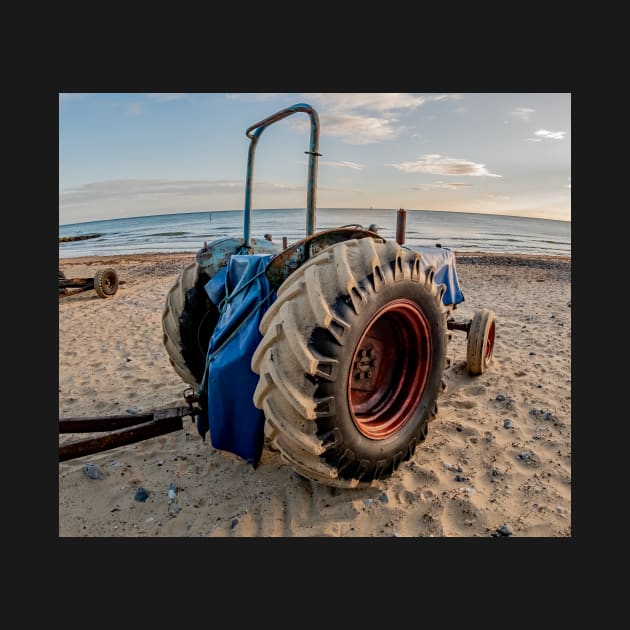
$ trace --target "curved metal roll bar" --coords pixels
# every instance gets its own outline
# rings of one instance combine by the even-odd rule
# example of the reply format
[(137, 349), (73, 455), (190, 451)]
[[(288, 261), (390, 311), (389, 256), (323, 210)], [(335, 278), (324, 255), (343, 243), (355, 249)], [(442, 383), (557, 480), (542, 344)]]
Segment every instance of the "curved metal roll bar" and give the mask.
[(298, 112), (304, 112), (310, 116), (311, 128), (309, 150), (304, 152), (309, 155), (307, 193), (306, 236), (314, 234), (316, 221), (316, 194), (317, 158), (321, 155), (318, 151), (319, 135), (319, 118), (317, 113), (309, 104), (299, 103), (282, 110), (249, 127), (246, 131), (246, 136), (251, 139), (248, 156), (245, 196), (244, 223), (244, 245), (249, 248), (251, 244), (251, 205), (253, 170), (255, 152), (258, 140), (263, 131), (271, 124)]

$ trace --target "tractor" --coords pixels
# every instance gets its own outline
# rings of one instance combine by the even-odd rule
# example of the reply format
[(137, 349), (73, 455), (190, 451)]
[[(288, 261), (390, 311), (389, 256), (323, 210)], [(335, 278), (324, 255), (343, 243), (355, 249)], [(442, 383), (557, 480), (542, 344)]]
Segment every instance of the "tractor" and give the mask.
[[(208, 431), (214, 448), (233, 452), (257, 466), (264, 445), (275, 451), (301, 476), (332, 487), (351, 488), (369, 485), (392, 475), (426, 437), (429, 423), (437, 414), (437, 399), (444, 386), (448, 341), (453, 330), (467, 333), (467, 370), (472, 376), (485, 372), (492, 358), (495, 339), (495, 316), (491, 309), (478, 310), (471, 321), (456, 322), (451, 313), (464, 298), (458, 283), (454, 252), (446, 247), (407, 247), (399, 225), (395, 242), (379, 235), (377, 226), (348, 225), (316, 232), (317, 161), (319, 154), (319, 116), (310, 104), (298, 103), (255, 123), (246, 130), (249, 146), (245, 189), (244, 236), (206, 242), (168, 292), (162, 318), (163, 342), (174, 370), (194, 391), (198, 404), (197, 427), (203, 438)], [(296, 242), (279, 244), (251, 237), (254, 156), (260, 136), (268, 126), (299, 112), (310, 117), (306, 212), (306, 237)]]

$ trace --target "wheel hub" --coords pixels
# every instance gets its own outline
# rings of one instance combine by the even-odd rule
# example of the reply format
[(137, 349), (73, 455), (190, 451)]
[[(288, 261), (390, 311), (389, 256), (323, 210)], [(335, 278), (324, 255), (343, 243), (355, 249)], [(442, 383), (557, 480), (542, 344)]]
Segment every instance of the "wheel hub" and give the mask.
[(383, 439), (400, 430), (414, 416), (426, 385), (431, 365), (431, 336), (429, 324), (424, 314), (416, 304), (405, 298), (389, 303), (378, 311), (367, 325), (354, 353), (348, 385), (348, 399), (351, 415), (357, 429), (365, 436), (371, 439)]

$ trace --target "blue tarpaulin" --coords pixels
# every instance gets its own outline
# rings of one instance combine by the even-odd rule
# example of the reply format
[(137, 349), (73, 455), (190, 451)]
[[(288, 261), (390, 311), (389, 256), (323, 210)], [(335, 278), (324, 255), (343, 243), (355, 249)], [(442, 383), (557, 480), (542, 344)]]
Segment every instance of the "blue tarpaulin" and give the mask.
[[(220, 269), (205, 286), (206, 293), (219, 310), (220, 315), (209, 343), (205, 375), (199, 389), (200, 394), (207, 394), (207, 414), (197, 415), (197, 429), (203, 439), (209, 430), (212, 447), (236, 454), (256, 467), (261, 456), (264, 440), (264, 413), (253, 405), (253, 396), (259, 377), (250, 369), (251, 358), (262, 337), (259, 331), (259, 325), (263, 315), (276, 298), (264, 271), (272, 255), (232, 255), (227, 266)], [(464, 298), (458, 283), (453, 252), (447, 248), (417, 247), (413, 251), (420, 251), (426, 263), (436, 267), (435, 282), (448, 286), (442, 301), (447, 305), (462, 302)]]
[(448, 306), (458, 304), (464, 301), (464, 297), (459, 285), (457, 276), (454, 252), (449, 248), (445, 247), (425, 246), (414, 246), (411, 250), (421, 253), (424, 262), (435, 267), (435, 274), (434, 279), (437, 284), (446, 284), (446, 290), (442, 298), (443, 304)]
[(253, 405), (253, 395), (259, 378), (250, 368), (251, 358), (262, 337), (259, 332), (259, 323), (266, 310), (275, 299), (275, 295), (264, 272), (271, 255), (233, 255), (230, 259), (228, 265), (215, 274), (205, 287), (208, 296), (219, 309), (220, 315), (209, 343), (206, 373), (200, 389), (207, 392), (207, 417), (202, 415), (197, 417), (197, 429), (203, 438), (209, 429), (212, 447), (234, 453), (256, 466), (262, 452), (264, 437), (264, 413)]

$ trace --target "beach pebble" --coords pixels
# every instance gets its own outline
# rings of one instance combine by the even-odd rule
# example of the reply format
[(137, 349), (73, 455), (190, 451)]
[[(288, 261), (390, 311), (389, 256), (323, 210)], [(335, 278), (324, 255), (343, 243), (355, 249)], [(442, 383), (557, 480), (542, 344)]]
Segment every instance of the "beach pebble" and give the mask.
[(496, 397), (496, 400), (499, 401), (504, 401), (506, 400), (506, 396), (502, 394), (498, 394)]
[(469, 477), (464, 476), (457, 474), (454, 479), (455, 481), (460, 482), (468, 481), (469, 479)]
[(518, 454), (518, 458), (523, 461), (526, 461), (530, 459), (530, 453), (527, 451), (523, 451)]
[(388, 503), (389, 499), (387, 494), (384, 492), (377, 498), (383, 503)]
[(510, 420), (505, 418), (503, 426), (507, 429), (512, 428), (512, 424)]
[(233, 518), (230, 524), (230, 529), (235, 529), (239, 522), (238, 518)]
[(373, 499), (369, 498), (365, 498), (367, 499), (364, 499), (364, 504), (367, 508), (368, 507), (373, 503)]
[(147, 499), (150, 493), (146, 489), (141, 486), (139, 486), (135, 494), (134, 499), (139, 502), (145, 502)]
[(96, 480), (101, 480), (105, 478), (105, 474), (101, 468), (97, 464), (88, 463), (83, 466), (83, 472), (88, 478)]
[(531, 356), (533, 356), (537, 354), (533, 351), (530, 351), (529, 354)]
[(169, 500), (173, 500), (176, 496), (176, 492), (174, 489), (170, 488), (169, 487), (168, 494), (168, 498)]
[(497, 477), (500, 476), (500, 472), (495, 468), (493, 468), (491, 472), (491, 474), (493, 477)]
[(504, 524), (496, 531), (503, 536), (509, 536), (513, 535), (513, 531), (511, 527), (507, 524)]
[(178, 505), (173, 505), (169, 507), (169, 512), (172, 514), (177, 514), (181, 512), (182, 508)]
[(125, 410), (126, 413), (130, 414), (135, 415), (139, 413), (139, 409), (136, 407), (130, 407)]

